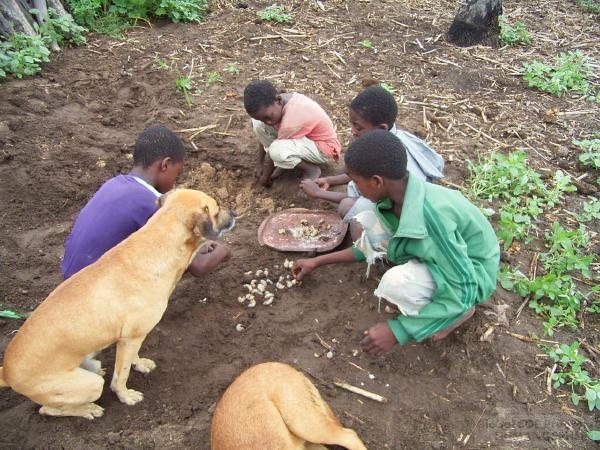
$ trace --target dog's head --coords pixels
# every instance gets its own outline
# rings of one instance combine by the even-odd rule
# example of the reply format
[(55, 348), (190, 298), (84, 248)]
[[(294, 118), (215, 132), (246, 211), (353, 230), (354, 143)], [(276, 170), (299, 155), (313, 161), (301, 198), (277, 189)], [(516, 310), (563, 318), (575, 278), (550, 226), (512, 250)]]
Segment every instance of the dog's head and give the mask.
[(201, 191), (188, 189), (175, 189), (161, 196), (158, 200), (159, 208), (176, 208), (177, 214), (186, 225), (192, 232), (194, 236), (198, 237), (201, 241), (205, 239), (216, 239), (224, 233), (232, 229), (235, 225), (235, 214), (232, 210), (220, 207), (213, 198)]

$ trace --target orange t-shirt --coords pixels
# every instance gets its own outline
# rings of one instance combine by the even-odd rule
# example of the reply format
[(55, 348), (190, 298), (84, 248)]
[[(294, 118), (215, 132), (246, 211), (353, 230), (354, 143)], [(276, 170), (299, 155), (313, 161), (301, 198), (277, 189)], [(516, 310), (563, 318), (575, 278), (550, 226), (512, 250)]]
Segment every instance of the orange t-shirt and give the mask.
[(341, 153), (341, 145), (338, 139), (332, 122), (330, 118), (320, 105), (303, 94), (296, 93), (292, 93), (291, 97), (284, 106), (282, 120), (275, 128), (278, 133), (278, 139), (295, 139), (306, 137), (314, 142), (322, 153), (326, 156), (338, 161)]

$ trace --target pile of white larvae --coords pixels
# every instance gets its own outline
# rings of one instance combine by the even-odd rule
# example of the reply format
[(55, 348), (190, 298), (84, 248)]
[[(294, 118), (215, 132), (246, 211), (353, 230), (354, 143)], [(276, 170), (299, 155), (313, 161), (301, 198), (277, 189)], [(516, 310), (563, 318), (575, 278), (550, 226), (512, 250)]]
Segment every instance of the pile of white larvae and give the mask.
[[(259, 300), (265, 306), (272, 305), (276, 292), (291, 288), (301, 283), (290, 274), (284, 275), (280, 275), (276, 281), (269, 278), (270, 272), (268, 268), (264, 268), (254, 271), (244, 272), (244, 279), (249, 281), (242, 286), (247, 292), (243, 295), (238, 297), (238, 303), (245, 304), (249, 308), (254, 308)], [(295, 262), (286, 259), (283, 264), (283, 267), (291, 272)]]

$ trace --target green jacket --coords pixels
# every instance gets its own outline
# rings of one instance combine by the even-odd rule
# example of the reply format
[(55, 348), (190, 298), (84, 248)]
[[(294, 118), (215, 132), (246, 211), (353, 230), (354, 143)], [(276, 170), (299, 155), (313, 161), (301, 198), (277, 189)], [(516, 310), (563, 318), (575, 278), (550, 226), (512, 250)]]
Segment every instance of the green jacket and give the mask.
[[(402, 316), (388, 320), (388, 324), (401, 345), (411, 341), (419, 342), (448, 327), (469, 309), (488, 300), (496, 287), (496, 275), (498, 270), (500, 251), (497, 238), (492, 227), (481, 211), (459, 192), (409, 176), (401, 215), (399, 220), (392, 211), (392, 200), (388, 198), (379, 201), (375, 207), (379, 219), (388, 230), (396, 230), (388, 243), (387, 257), (390, 262), (399, 265), (416, 258), (426, 264), (437, 286), (431, 303), (422, 308), (417, 316)], [(354, 246), (353, 251), (357, 260), (364, 260), (365, 256)]]

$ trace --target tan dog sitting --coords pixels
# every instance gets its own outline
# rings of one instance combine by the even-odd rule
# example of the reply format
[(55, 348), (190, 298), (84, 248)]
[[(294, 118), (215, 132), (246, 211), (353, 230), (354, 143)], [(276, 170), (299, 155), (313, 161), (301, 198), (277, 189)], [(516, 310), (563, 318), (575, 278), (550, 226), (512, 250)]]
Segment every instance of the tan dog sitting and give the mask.
[(104, 381), (98, 360), (87, 360), (86, 356), (117, 343), (115, 365), (111, 388), (123, 403), (134, 405), (143, 399), (143, 394), (125, 387), (132, 365), (138, 372), (147, 373), (157, 367), (152, 360), (139, 357), (138, 352), (146, 336), (160, 320), (167, 306), (169, 297), (178, 281), (199, 249), (210, 239), (233, 227), (234, 215), (231, 211), (220, 209), (214, 199), (198, 190), (173, 190), (159, 198), (159, 209), (143, 227), (103, 255), (100, 259), (63, 282), (46, 298), (25, 322), (6, 349), (0, 373), (0, 386), (7, 386), (41, 405), (39, 413), (57, 416), (80, 416), (90, 419), (103, 415), (103, 408), (93, 403), (101, 395)]
[(315, 387), (303, 374), (286, 364), (274, 362), (269, 362), (254, 366), (245, 371), (229, 386), (216, 406), (211, 425), (211, 450), (251, 450), (262, 449), (275, 450), (326, 449), (321, 444), (338, 444), (350, 450), (367, 450), (355, 432), (342, 426)]

